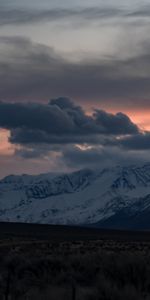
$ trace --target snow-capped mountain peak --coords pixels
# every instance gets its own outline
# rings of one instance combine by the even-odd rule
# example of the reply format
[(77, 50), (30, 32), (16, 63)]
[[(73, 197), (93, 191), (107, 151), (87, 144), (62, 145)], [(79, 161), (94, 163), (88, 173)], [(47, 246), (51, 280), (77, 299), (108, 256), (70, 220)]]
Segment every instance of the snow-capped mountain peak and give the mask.
[[(37, 176), (25, 175), (11, 175), (6, 177), (0, 181), (0, 221), (11, 221), (32, 222), (58, 224), (89, 224), (99, 222), (107, 219), (126, 208), (134, 210), (142, 206), (142, 199), (149, 203), (150, 196), (150, 163), (139, 166), (119, 166), (95, 170), (91, 170), (87, 169), (65, 174), (55, 174), (51, 173), (45, 174), (41, 174)], [(136, 207), (139, 202), (140, 204)]]

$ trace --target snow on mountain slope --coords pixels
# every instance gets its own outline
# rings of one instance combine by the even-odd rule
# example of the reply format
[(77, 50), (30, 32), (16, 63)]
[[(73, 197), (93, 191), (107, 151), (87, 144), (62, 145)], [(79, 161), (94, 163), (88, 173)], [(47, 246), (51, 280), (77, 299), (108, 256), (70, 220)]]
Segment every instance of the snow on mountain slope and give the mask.
[(107, 219), (121, 211), (128, 208), (129, 214), (132, 209), (140, 209), (145, 202), (145, 209), (150, 207), (150, 164), (146, 164), (142, 166), (135, 166), (107, 168), (99, 170), (83, 170), (67, 174), (55, 174), (49, 173), (36, 176), (25, 175), (19, 176), (10, 175), (0, 181), (0, 221), (8, 221), (31, 222), (55, 224), (87, 224), (94, 223)]

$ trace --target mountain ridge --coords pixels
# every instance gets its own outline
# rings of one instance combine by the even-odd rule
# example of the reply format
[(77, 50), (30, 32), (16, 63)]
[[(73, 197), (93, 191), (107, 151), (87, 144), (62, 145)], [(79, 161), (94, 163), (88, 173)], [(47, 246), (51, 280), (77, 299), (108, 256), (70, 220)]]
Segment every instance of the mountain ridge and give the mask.
[[(150, 214), (150, 163), (145, 164), (136, 166), (136, 165), (101, 168), (95, 170), (85, 169), (69, 173), (51, 173), (36, 175), (13, 175), (7, 176), (0, 181), (0, 221), (52, 224), (79, 225), (90, 225), (111, 227), (115, 226), (119, 229), (119, 222), (115, 221), (126, 214), (126, 221), (123, 225), (120, 220), (120, 226), (127, 228), (129, 223), (131, 228), (135, 228), (132, 220), (127, 222), (127, 219), (134, 219), (135, 214), (139, 213), (139, 223), (138, 227), (140, 228), (140, 214), (142, 217), (144, 213)], [(147, 228), (150, 228), (150, 222), (147, 221)]]

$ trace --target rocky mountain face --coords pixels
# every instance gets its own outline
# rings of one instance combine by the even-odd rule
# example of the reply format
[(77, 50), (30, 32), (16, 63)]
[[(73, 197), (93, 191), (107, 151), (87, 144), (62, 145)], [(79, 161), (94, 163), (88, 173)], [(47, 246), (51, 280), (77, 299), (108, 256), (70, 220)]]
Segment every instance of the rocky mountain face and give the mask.
[(146, 164), (141, 166), (130, 166), (126, 167), (118, 166), (110, 168), (106, 168), (97, 170), (83, 170), (67, 174), (42, 174), (37, 176), (25, 175), (18, 176), (12, 175), (6, 177), (0, 181), (0, 221), (27, 222), (36, 223), (59, 224), (92, 225), (101, 227), (150, 229), (150, 164)]

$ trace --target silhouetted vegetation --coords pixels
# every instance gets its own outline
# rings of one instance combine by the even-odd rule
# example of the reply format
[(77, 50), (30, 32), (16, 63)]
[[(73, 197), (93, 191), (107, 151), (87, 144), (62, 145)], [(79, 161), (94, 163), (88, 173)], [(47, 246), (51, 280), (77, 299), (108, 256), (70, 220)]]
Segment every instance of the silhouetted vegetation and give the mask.
[(127, 241), (102, 239), (90, 241), (60, 241), (39, 240), (23, 239), (15, 237), (11, 239), (2, 239), (0, 243), (0, 299), (5, 300), (29, 300), (33, 299), (40, 300), (124, 300), (134, 300), (150, 299), (150, 242), (138, 241)]

